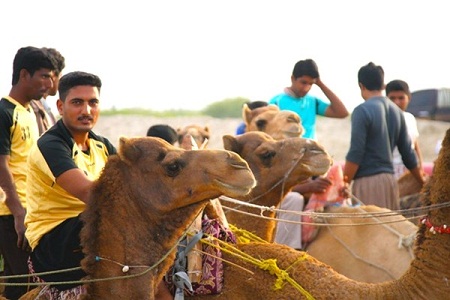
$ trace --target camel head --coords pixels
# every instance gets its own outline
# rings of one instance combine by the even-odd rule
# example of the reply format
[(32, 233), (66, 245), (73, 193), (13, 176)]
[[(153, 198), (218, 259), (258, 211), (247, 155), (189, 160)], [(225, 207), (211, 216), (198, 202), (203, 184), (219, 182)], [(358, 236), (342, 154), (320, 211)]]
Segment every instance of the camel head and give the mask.
[(202, 126), (194, 124), (186, 126), (183, 128), (177, 128), (178, 143), (181, 147), (186, 136), (189, 135), (194, 139), (199, 149), (204, 148), (210, 138), (210, 134), (209, 127), (207, 126), (202, 127)]
[(234, 137), (229, 135), (223, 136), (224, 148), (228, 150), (235, 152), (247, 161), (258, 183), (252, 192), (253, 196), (258, 191), (266, 191), (270, 189), (277, 183), (282, 182), (285, 194), (296, 184), (312, 176), (317, 176), (326, 173), (332, 164), (332, 160), (324, 148), (314, 141), (308, 139), (298, 138), (289, 138), (277, 141), (266, 133), (258, 131), (253, 131)]
[[(147, 204), (157, 210), (168, 211), (203, 200), (217, 197), (223, 195), (237, 196), (248, 194), (255, 184), (255, 179), (246, 162), (235, 153), (223, 150), (206, 150), (188, 151), (175, 147), (160, 139), (152, 137), (143, 137), (141, 138), (121, 138), (118, 153), (118, 158), (121, 162), (119, 166), (126, 176), (122, 180), (127, 180), (133, 194), (137, 195), (144, 201), (148, 200)], [(152, 196), (158, 193), (158, 197)]]
[(294, 112), (286, 110), (281, 111), (276, 105), (270, 105), (252, 110), (249, 109), (247, 105), (244, 105), (243, 110), (243, 118), (246, 124), (246, 132), (253, 131), (261, 131), (265, 132), (276, 139), (281, 139), (293, 137), (301, 137), (304, 131), (304, 129), (301, 124), (301, 118)]

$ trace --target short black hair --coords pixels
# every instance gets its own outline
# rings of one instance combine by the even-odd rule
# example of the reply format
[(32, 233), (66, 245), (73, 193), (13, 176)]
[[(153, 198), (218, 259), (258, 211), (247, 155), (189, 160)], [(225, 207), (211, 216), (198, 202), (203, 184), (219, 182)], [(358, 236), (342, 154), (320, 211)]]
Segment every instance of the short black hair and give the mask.
[(368, 64), (360, 68), (358, 72), (358, 83), (361, 83), (364, 87), (370, 91), (379, 90), (384, 90), (384, 71), (382, 67), (376, 65), (372, 62), (369, 62)]
[(43, 49), (49, 53), (54, 59), (56, 63), (56, 67), (54, 71), (57, 76), (60, 74), (65, 67), (65, 59), (59, 51), (54, 48), (48, 48), (44, 47), (41, 49)]
[(301, 60), (296, 63), (293, 70), (292, 74), (294, 78), (298, 78), (304, 76), (309, 76), (315, 79), (319, 77), (319, 73), (317, 65), (314, 60), (310, 59), (305, 59), (307, 60)]
[(249, 109), (253, 110), (257, 108), (264, 107), (268, 105), (269, 104), (265, 101), (256, 100), (256, 101), (247, 102), (247, 105)]
[(90, 86), (97, 87), (100, 94), (102, 83), (98, 76), (90, 73), (79, 71), (75, 71), (66, 74), (61, 77), (59, 84), (58, 90), (60, 99), (64, 102), (67, 96), (70, 89), (77, 86)]
[(177, 133), (175, 129), (170, 126), (166, 124), (155, 124), (157, 125), (150, 126), (147, 132), (147, 136), (158, 137), (165, 140), (166, 141), (171, 144), (174, 145), (177, 140)]
[(52, 71), (56, 70), (56, 63), (55, 59), (51, 56), (49, 52), (39, 48), (31, 46), (27, 46), (19, 49), (16, 54), (13, 63), (12, 86), (18, 83), (20, 75), (20, 70), (25, 69), (32, 77), (35, 72), (41, 69), (48, 69)]
[(408, 85), (405, 81), (401, 80), (391, 80), (386, 86), (386, 95), (393, 91), (401, 91), (408, 95), (409, 98), (411, 98), (411, 95), (410, 90)]

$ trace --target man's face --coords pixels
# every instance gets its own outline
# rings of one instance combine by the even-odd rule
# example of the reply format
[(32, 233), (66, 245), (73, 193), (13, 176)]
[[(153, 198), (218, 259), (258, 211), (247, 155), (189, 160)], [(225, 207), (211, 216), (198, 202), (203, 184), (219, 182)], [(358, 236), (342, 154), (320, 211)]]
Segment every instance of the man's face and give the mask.
[(46, 98), (48, 96), (54, 96), (56, 95), (58, 90), (59, 82), (61, 75), (60, 73), (59, 75), (53, 74), (52, 76), (52, 80), (53, 84), (51, 88), (48, 91), (44, 97)]
[(31, 76), (26, 70), (22, 70), (27, 89), (27, 98), (30, 100), (34, 99), (39, 100), (52, 88), (53, 84), (52, 78), (53, 74), (53, 71), (48, 69), (43, 68), (38, 70)]
[(86, 85), (78, 86), (71, 88), (64, 102), (60, 98), (57, 102), (58, 110), (65, 125), (73, 135), (77, 133), (87, 133), (94, 127), (98, 119), (100, 110), (99, 105), (99, 91), (97, 87)]
[(307, 75), (296, 78), (291, 77), (292, 83), (292, 88), (295, 93), (298, 97), (303, 97), (309, 92), (312, 87), (312, 85), (317, 81), (313, 78)]
[(401, 91), (392, 91), (386, 96), (393, 102), (404, 111), (405, 111), (408, 105), (410, 100), (408, 95), (405, 92)]

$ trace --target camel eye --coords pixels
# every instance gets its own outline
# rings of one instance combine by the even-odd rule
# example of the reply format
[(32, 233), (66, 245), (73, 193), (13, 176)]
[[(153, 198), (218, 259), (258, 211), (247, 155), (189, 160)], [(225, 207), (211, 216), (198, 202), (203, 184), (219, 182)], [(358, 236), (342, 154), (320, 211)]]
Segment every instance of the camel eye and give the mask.
[(165, 166), (168, 176), (173, 177), (174, 177), (179, 174), (182, 168), (182, 165), (178, 162), (174, 162), (169, 164)]
[(271, 163), (270, 162), (276, 154), (276, 152), (272, 151), (267, 151), (263, 153), (260, 156), (261, 160), (262, 158), (263, 164), (267, 165)]
[(266, 127), (267, 121), (262, 119), (258, 120), (257, 119), (256, 124), (257, 128), (261, 131)]
[(287, 118), (288, 122), (294, 123), (298, 123), (298, 121), (295, 117), (291, 116), (290, 116)]

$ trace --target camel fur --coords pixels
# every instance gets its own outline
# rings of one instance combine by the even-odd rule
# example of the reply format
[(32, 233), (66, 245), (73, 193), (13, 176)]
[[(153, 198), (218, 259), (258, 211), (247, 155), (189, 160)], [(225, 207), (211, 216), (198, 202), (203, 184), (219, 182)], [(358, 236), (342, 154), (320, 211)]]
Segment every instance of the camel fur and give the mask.
[[(333, 206), (326, 207), (324, 212), (338, 217), (318, 217), (317, 222), (325, 222), (332, 225), (321, 227), (314, 241), (307, 246), (306, 251), (315, 258), (329, 265), (339, 273), (356, 280), (366, 282), (382, 282), (400, 278), (408, 268), (413, 258), (413, 243), (417, 227), (411, 222), (406, 221), (402, 215), (376, 216), (382, 212), (391, 213), (391, 210), (371, 205), (357, 207)], [(350, 217), (339, 217), (339, 214), (350, 214), (355, 215)], [(368, 218), (366, 213), (374, 213), (373, 217)], [(344, 224), (347, 226), (331, 226), (334, 224)], [(361, 226), (368, 223), (373, 225)]]
[[(306, 253), (281, 245), (266, 243), (259, 243), (239, 244), (238, 248), (253, 257), (260, 259), (276, 259), (276, 263), (280, 269), (286, 270), (288, 275), (304, 290), (302, 291), (287, 282), (280, 290), (275, 290), (276, 277), (263, 269), (228, 253), (223, 254), (225, 260), (243, 266), (254, 273), (250, 274), (235, 266), (227, 263), (224, 272), (225, 279), (224, 292), (213, 299), (308, 299), (305, 295), (308, 293), (314, 299), (362, 299), (366, 300), (379, 299), (413, 300), (420, 299), (446, 300), (450, 294), (450, 262), (449, 258), (450, 248), (450, 175), (450, 130), (448, 130), (440, 153), (435, 166), (435, 170), (433, 175), (422, 191), (422, 200), (425, 205), (446, 205), (440, 208), (430, 208), (427, 218), (420, 226), (418, 231), (414, 249), (415, 258), (406, 272), (398, 279), (380, 283), (367, 283), (355, 281), (340, 274), (327, 265), (319, 261)], [(287, 278), (286, 273), (278, 273), (283, 278)], [(191, 299), (204, 299), (199, 296)]]
[[(388, 222), (395, 218), (400, 222), (390, 223), (385, 225), (349, 226), (340, 227), (324, 226), (319, 227), (318, 236), (305, 247), (308, 253), (333, 267), (337, 271), (355, 280), (375, 283), (399, 278), (408, 268), (413, 257), (412, 252), (411, 237), (417, 230), (416, 221), (411, 222), (400, 216), (379, 218), (378, 222)], [(260, 131), (268, 133), (268, 129), (272, 128), (272, 136), (276, 139), (283, 139), (282, 131), (273, 128), (283, 128), (285, 123), (281, 116), (275, 117), (283, 112), (277, 109), (264, 107), (253, 110), (243, 109), (243, 117), (250, 121), (246, 131)], [(254, 156), (252, 152), (239, 153), (250, 165), (257, 179), (258, 185), (252, 192), (253, 197), (258, 198), (252, 204), (278, 207), (283, 199), (282, 195), (265, 195), (260, 198), (255, 196), (257, 190), (263, 191), (271, 187), (265, 183), (267, 176), (259, 176), (258, 172), (254, 167), (258, 162), (258, 158)], [(324, 212), (336, 214), (343, 213), (348, 214), (352, 213), (357, 214), (362, 210), (377, 213), (381, 213), (387, 209), (372, 206), (368, 207), (334, 207), (326, 207)], [(274, 221), (258, 219), (258, 224), (249, 228), (256, 228), (254, 233), (268, 241), (272, 242), (273, 233), (263, 231), (273, 229), (276, 225)], [(368, 218), (341, 217), (337, 218), (322, 218), (329, 223), (351, 224), (356, 223), (373, 223), (375, 220)], [(233, 221), (236, 226), (247, 229), (249, 217), (242, 214), (234, 214)], [(415, 177), (410, 178), (414, 181), (402, 179), (400, 185), (405, 187), (416, 182)], [(283, 174), (270, 170), (270, 176), (280, 176), (271, 180), (275, 181), (282, 178)]]

